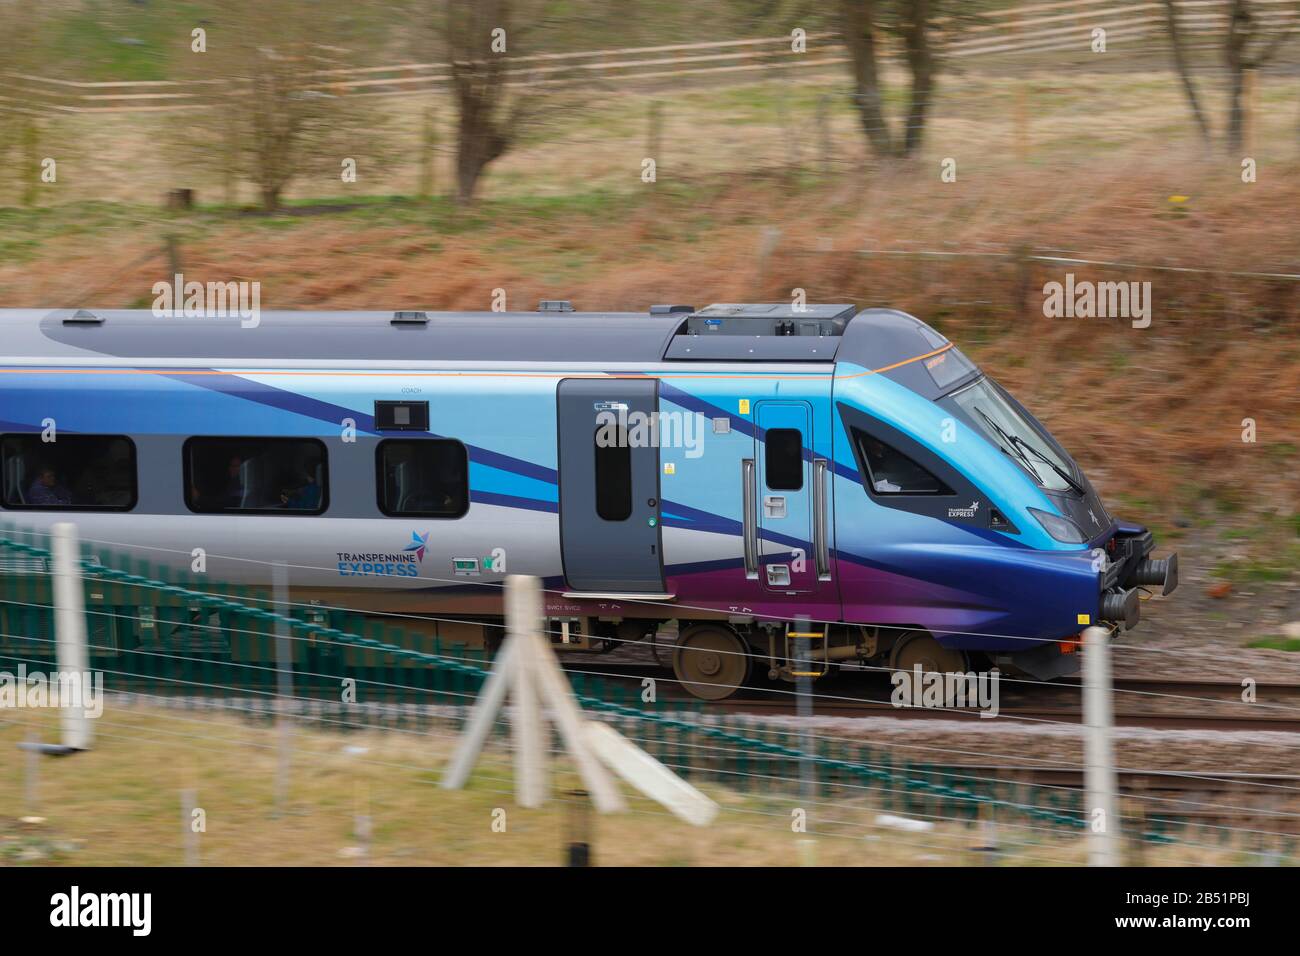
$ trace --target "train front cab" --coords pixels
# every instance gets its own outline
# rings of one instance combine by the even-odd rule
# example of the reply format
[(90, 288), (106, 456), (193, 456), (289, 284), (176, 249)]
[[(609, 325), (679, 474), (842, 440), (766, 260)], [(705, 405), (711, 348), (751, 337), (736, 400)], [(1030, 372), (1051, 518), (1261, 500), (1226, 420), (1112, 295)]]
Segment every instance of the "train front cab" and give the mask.
[(1152, 561), (1153, 536), (1142, 526), (1112, 520), (1077, 463), (1030, 413), (938, 333), (913, 317), (893, 310), (867, 310), (850, 323), (839, 352), (834, 386), (836, 559), (845, 621), (877, 625), (893, 668), (950, 671), (988, 664), (1046, 679), (1077, 671), (1079, 632), (1094, 623), (1129, 629), (1137, 624), (1139, 587), (1154, 586), (1169, 594), (1177, 584), (1177, 557)]

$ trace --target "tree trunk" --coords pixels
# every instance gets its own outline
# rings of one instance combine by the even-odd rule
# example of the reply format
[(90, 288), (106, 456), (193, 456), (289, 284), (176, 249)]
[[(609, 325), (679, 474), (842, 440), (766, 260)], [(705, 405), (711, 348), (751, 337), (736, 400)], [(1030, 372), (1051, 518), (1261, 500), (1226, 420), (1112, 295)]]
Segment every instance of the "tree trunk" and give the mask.
[(929, 0), (909, 0), (906, 10), (903, 32), (907, 59), (912, 76), (912, 83), (904, 136), (903, 153), (910, 156), (918, 152), (923, 140), (934, 84), (934, 59), (930, 48), (928, 32), (930, 9)]
[(485, 156), (481, 148), (481, 138), (467, 134), (462, 123), (462, 127), (457, 156), (456, 170), (457, 176), (457, 201), (463, 205), (472, 202), (480, 178), (489, 161)]
[(1229, 75), (1229, 111), (1226, 136), (1226, 147), (1231, 152), (1238, 152), (1242, 145), (1244, 121), (1243, 109), (1244, 72), (1248, 66), (1245, 53), (1251, 32), (1251, 14), (1246, 0), (1235, 0), (1230, 15), (1230, 23), (1224, 49), (1225, 61)]
[(505, 153), (508, 145), (508, 136), (492, 118), (492, 110), (473, 88), (461, 91), (457, 162), (457, 201), (465, 205), (473, 200), (482, 173), (490, 163)]
[(1169, 36), (1175, 65), (1203, 142), (1208, 145), (1211, 140), (1211, 133), (1199, 100), (1199, 96), (1187, 64), (1177, 21), (1177, 13), (1172, 0), (1164, 0), (1164, 4)]
[(841, 0), (842, 36), (850, 54), (854, 85), (854, 102), (862, 128), (874, 152), (879, 156), (893, 155), (895, 151), (893, 139), (884, 114), (877, 62), (875, 39), (875, 0)]
[(492, 49), (492, 30), (500, 28), (508, 38), (509, 0), (447, 0), (447, 39), (451, 60), (453, 85), (458, 107), (458, 138), (456, 156), (457, 202), (467, 204), (473, 200), (481, 174), (490, 163), (505, 153), (511, 144), (519, 119), (519, 100), (509, 112), (504, 107), (507, 96), (507, 75), (505, 51)]

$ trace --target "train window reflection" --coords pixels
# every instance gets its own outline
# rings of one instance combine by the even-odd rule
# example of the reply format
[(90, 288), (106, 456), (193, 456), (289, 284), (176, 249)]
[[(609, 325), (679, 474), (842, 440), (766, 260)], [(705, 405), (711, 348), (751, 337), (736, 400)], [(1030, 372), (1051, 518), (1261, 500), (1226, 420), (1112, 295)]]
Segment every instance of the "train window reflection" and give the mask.
[(135, 447), (129, 438), (118, 436), (58, 435), (54, 441), (44, 442), (40, 434), (12, 435), (0, 437), (0, 464), (4, 507), (12, 509), (122, 511), (133, 507), (137, 499), (137, 481)]
[(383, 440), (377, 449), (379, 500), (380, 511), (390, 516), (457, 518), (465, 514), (469, 505), (468, 459), (465, 447), (461, 442), (448, 439)]
[(313, 439), (283, 438), (223, 438), (189, 438), (184, 447), (186, 503), (191, 510), (200, 513), (235, 513), (320, 514), (325, 510), (327, 498), (326, 450), (322, 443)]

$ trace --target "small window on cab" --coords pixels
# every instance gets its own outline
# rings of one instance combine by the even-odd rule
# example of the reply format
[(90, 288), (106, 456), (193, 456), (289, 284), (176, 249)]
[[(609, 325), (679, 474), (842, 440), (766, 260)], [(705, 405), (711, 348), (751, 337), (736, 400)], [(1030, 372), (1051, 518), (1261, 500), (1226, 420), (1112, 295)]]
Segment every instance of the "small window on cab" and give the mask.
[(853, 432), (861, 459), (866, 467), (865, 481), (873, 495), (949, 495), (954, 493), (943, 482), (903, 453), (867, 433), (855, 428)]
[(465, 446), (455, 439), (389, 439), (380, 442), (376, 452), (379, 509), (386, 515), (397, 517), (458, 518), (467, 513), (469, 505), (468, 455)]
[(41, 434), (7, 434), (0, 437), (0, 499), (6, 509), (106, 511), (126, 511), (134, 507), (137, 500), (137, 470), (135, 444), (126, 436), (102, 436), (57, 434), (54, 441), (44, 442)]
[(186, 441), (183, 451), (186, 505), (194, 512), (208, 514), (252, 513), (294, 515), (318, 515), (326, 509), (328, 498), (327, 456), (324, 444), (316, 439), (277, 438), (194, 437)]

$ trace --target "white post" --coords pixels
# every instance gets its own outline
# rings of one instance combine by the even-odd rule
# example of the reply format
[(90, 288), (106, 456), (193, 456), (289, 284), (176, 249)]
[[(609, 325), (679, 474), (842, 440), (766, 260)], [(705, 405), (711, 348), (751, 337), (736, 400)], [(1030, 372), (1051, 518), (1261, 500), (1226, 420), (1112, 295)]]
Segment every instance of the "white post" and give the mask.
[(86, 625), (83, 588), (76, 528), (72, 523), (60, 522), (52, 526), (53, 585), (55, 613), (57, 669), (68, 676), (77, 675), (75, 680), (81, 689), (81, 700), (70, 706), (61, 701), (62, 746), (71, 750), (88, 750), (93, 744), (93, 732), (91, 722), (86, 715), (85, 703), (90, 692), (91, 676), (88, 669)]
[(489, 734), (496, 716), (514, 679), (520, 642), (507, 639), (498, 654), (488, 677), (481, 688), (460, 741), (442, 780), (442, 788), (459, 789), (465, 786)]
[(531, 652), (524, 661), (542, 701), (549, 709), (550, 718), (554, 721), (599, 813), (624, 812), (627, 806), (612, 777), (591, 750), (584, 731), (583, 714), (552, 650), (536, 623), (541, 618), (540, 587), (537, 579), (512, 575), (507, 578), (507, 589), (533, 587), (537, 611), (529, 619), (534, 625), (530, 638), (533, 645)]
[[(277, 719), (278, 753), (274, 792), (275, 813), (284, 812), (287, 808), (290, 774), (291, 751), (292, 747), (289, 710), (293, 693), (293, 657), (288, 625), (283, 619), (277, 619), (275, 626), (275, 639), (277, 666)], [(290, 614), (287, 565), (282, 561), (276, 561), (272, 568), (273, 595), (276, 612), (282, 616)]]
[(546, 796), (546, 772), (543, 716), (540, 708), (535, 677), (540, 664), (534, 639), (542, 641), (546, 639), (542, 632), (542, 605), (539, 581), (533, 577), (511, 575), (507, 578), (505, 600), (508, 641), (519, 644), (519, 652), (515, 658), (511, 695), (513, 699), (512, 729), (515, 754), (516, 796), (520, 806), (531, 808), (541, 806)]
[(492, 724), (509, 692), (516, 706), (513, 730), (516, 750), (516, 796), (522, 806), (538, 806), (547, 798), (542, 731), (545, 718), (554, 721), (599, 813), (620, 812), (627, 807), (613, 780), (591, 750), (584, 733), (581, 711), (552, 651), (541, 632), (542, 610), (539, 581), (526, 576), (512, 575), (505, 580), (509, 634), (477, 698), (465, 730), (441, 783), (445, 789), (463, 788), (484, 745)]
[(1118, 845), (1119, 823), (1116, 795), (1117, 787), (1111, 739), (1112, 715), (1112, 694), (1108, 632), (1099, 627), (1090, 627), (1084, 633), (1084, 715), (1086, 727), (1085, 754), (1085, 780), (1087, 821), (1089, 828), (1089, 866), (1114, 866), (1118, 864), (1116, 849)]

